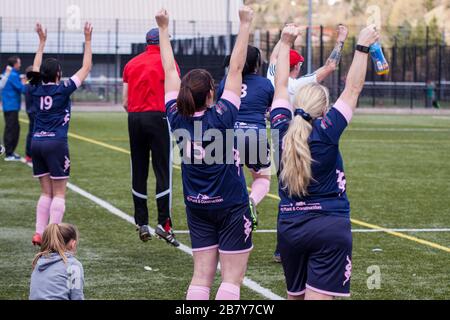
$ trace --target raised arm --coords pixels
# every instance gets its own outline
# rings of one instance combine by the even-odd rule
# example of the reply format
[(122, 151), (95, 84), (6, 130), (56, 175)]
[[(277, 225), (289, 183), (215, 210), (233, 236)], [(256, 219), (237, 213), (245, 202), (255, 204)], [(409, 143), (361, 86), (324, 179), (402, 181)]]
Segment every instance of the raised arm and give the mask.
[[(364, 85), (366, 76), (368, 59), (368, 53), (364, 53), (357, 50), (354, 55), (353, 61), (349, 70), (344, 90), (338, 100), (340, 100), (352, 108), (353, 112), (356, 108), (358, 99)], [(358, 45), (369, 47), (377, 41), (380, 36), (374, 24), (363, 29), (360, 33), (358, 40)]]
[(247, 52), (251, 23), (253, 19), (253, 11), (250, 7), (242, 6), (239, 11), (240, 24), (239, 31), (236, 42), (231, 55), (229, 69), (225, 86), (224, 90), (230, 91), (234, 93), (240, 97), (242, 88), (242, 72), (244, 68), (246, 61)]
[(91, 45), (93, 28), (91, 24), (92, 23), (86, 22), (84, 28), (85, 44), (84, 51), (83, 64), (81, 68), (75, 75), (78, 79), (82, 82), (86, 79), (90, 72), (92, 68), (92, 43)]
[(321, 82), (333, 73), (337, 68), (340, 62), (345, 41), (348, 35), (348, 28), (341, 24), (338, 27), (338, 35), (336, 43), (334, 48), (332, 52), (327, 60), (325, 65), (316, 71), (317, 82)]
[(277, 63), (278, 58), (281, 44), (281, 38), (277, 43), (273, 49), (273, 50), (270, 57), (269, 63), (272, 65), (276, 65)]
[(159, 29), (160, 46), (161, 58), (165, 74), (165, 94), (173, 91), (179, 91), (181, 82), (170, 41), (169, 34), (169, 15), (166, 9), (161, 9), (155, 16)]
[(299, 28), (293, 25), (289, 25), (284, 28), (282, 32), (280, 43), (277, 66), (275, 76), (275, 88), (274, 101), (281, 99), (284, 100), (289, 100), (288, 85), (290, 69), (289, 62), (289, 52), (292, 45), (299, 34), (300, 31)]
[(46, 29), (44, 30), (41, 24), (37, 22), (36, 27), (36, 33), (38, 34), (39, 40), (39, 44), (37, 52), (36, 52), (33, 64), (33, 71), (35, 72), (39, 72), (42, 62), (44, 50), (47, 38), (47, 31)]

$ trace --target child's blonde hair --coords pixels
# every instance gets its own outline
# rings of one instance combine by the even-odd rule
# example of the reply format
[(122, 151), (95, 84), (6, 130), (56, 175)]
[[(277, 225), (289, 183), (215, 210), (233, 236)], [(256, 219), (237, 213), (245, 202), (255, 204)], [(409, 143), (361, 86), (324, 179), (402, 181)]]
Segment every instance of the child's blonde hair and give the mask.
[(65, 252), (70, 241), (73, 240), (78, 241), (79, 236), (77, 228), (74, 225), (65, 223), (59, 224), (51, 224), (47, 226), (43, 234), (41, 248), (39, 253), (35, 257), (32, 264), (33, 268), (36, 266), (37, 262), (42, 256), (46, 256), (52, 253), (59, 253), (65, 263), (67, 263), (67, 259), (65, 255)]
[(295, 99), (295, 110), (302, 109), (305, 113), (309, 114), (310, 120), (306, 120), (301, 116), (295, 116), (291, 122), (283, 141), (283, 152), (281, 161), (282, 167), (280, 178), (284, 189), (288, 191), (289, 196), (303, 196), (307, 195), (307, 189), (312, 177), (311, 164), (312, 160), (308, 139), (312, 131), (312, 121), (324, 115), (329, 105), (329, 93), (327, 88), (319, 84), (315, 83), (304, 86), (297, 91)]

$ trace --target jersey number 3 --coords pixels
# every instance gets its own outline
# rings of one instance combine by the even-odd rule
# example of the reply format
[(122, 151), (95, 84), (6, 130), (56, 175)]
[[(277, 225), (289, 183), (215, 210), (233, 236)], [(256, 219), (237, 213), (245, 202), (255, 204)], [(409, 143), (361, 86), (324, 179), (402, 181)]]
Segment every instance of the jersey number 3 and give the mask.
[(51, 109), (53, 102), (53, 100), (51, 96), (40, 97), (40, 110), (47, 110)]
[(248, 93), (247, 90), (248, 90), (248, 86), (246, 84), (242, 84), (241, 93), (241, 99), (246, 97)]

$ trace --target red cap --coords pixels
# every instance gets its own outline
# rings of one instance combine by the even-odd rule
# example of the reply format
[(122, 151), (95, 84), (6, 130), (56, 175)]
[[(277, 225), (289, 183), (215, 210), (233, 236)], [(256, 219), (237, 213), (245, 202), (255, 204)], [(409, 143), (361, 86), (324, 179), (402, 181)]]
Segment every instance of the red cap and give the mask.
[(303, 63), (305, 58), (296, 51), (292, 49), (290, 51), (290, 66), (291, 68), (295, 66), (300, 63)]

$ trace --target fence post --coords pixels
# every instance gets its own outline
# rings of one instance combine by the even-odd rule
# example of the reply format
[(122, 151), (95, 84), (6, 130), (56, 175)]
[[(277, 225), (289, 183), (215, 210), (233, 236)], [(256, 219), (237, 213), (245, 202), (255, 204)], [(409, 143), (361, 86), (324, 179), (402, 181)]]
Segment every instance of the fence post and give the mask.
[(270, 42), (270, 32), (268, 31), (266, 31), (266, 58), (268, 62), (270, 59), (270, 53), (271, 49)]
[(395, 37), (394, 40), (394, 45), (392, 49), (392, 61), (391, 74), (392, 80), (394, 84), (393, 90), (394, 94), (394, 105), (397, 105), (397, 98), (396, 85), (395, 68), (397, 64), (397, 53), (396, 55), (397, 47), (397, 37)]
[(118, 81), (121, 65), (120, 66), (119, 46), (119, 19), (116, 19), (115, 28), (115, 65), (116, 63), (115, 72), (115, 100), (114, 98), (115, 104), (118, 104)]
[(323, 66), (324, 64), (324, 49), (323, 36), (323, 32), (324, 30), (323, 25), (320, 25), (320, 66)]
[(429, 69), (430, 71), (429, 64), (429, 47), (430, 49), (429, 42), (429, 28), (427, 25), (426, 30), (426, 39), (425, 48), (426, 52), (425, 57), (425, 66), (426, 70), (425, 81), (427, 83), (429, 79)]
[(3, 27), (3, 21), (1, 16), (0, 19), (0, 64), (2, 61), (2, 54), (3, 50), (2, 45)]
[(110, 47), (111, 32), (109, 29), (107, 32), (107, 67), (106, 74), (107, 78), (106, 89), (106, 98), (107, 102), (110, 102), (110, 88), (111, 71), (111, 67), (113, 64), (111, 62), (111, 45)]
[(58, 18), (57, 27), (57, 52), (58, 60), (60, 60), (61, 46), (61, 18)]

